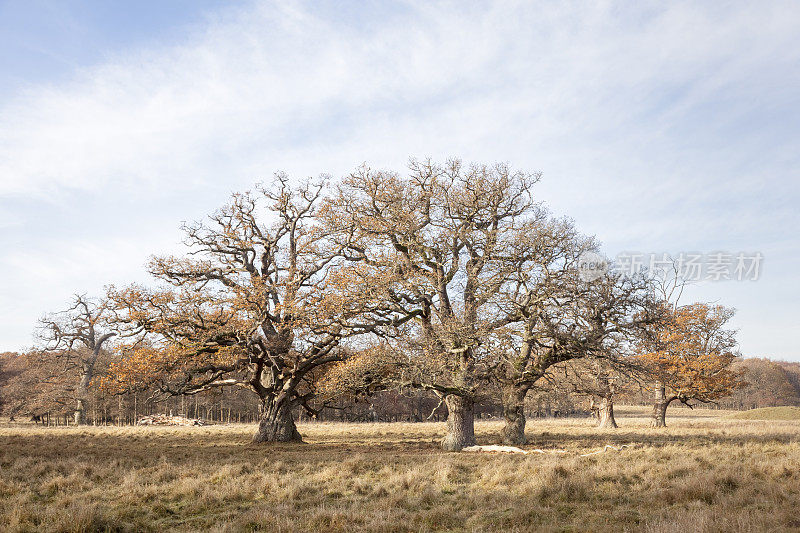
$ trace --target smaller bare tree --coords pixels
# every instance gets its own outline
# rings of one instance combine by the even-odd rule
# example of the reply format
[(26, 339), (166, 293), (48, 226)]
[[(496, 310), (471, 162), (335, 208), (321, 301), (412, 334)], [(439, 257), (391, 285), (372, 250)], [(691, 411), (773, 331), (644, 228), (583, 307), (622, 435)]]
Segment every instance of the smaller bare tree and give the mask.
[(632, 391), (642, 390), (650, 376), (638, 363), (637, 358), (631, 354), (620, 354), (613, 358), (576, 359), (556, 366), (545, 377), (546, 387), (589, 397), (591, 414), (597, 419), (597, 428), (618, 428), (613, 408), (617, 395)]
[(79, 378), (74, 388), (73, 393), (75, 403), (74, 420), (75, 424), (85, 424), (89, 393), (89, 387), (95, 372), (95, 365), (101, 352), (116, 333), (108, 328), (109, 311), (105, 301), (75, 294), (69, 309), (49, 314), (40, 319), (38, 335), (41, 341), (43, 354), (57, 358), (64, 373), (77, 370)]

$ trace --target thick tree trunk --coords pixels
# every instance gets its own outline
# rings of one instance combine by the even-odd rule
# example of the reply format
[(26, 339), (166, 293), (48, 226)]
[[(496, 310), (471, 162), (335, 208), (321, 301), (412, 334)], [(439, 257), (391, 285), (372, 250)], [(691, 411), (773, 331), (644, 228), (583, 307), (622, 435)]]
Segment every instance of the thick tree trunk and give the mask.
[(658, 428), (666, 427), (665, 417), (667, 406), (666, 402), (663, 401), (654, 405), (653, 418), (651, 422), (651, 427)]
[(617, 428), (618, 426), (614, 418), (613, 405), (613, 399), (611, 395), (607, 395), (609, 396), (602, 398), (598, 411), (598, 428)]
[(76, 400), (77, 404), (74, 413), (73, 420), (76, 425), (84, 425), (86, 422), (86, 401), (80, 398)]
[(76, 390), (76, 406), (73, 417), (75, 425), (84, 425), (86, 422), (86, 415), (88, 404), (88, 389), (93, 373), (93, 360), (90, 365), (85, 365), (82, 371), (77, 389)]
[(277, 401), (273, 399), (266, 399), (262, 406), (261, 418), (258, 429), (253, 438), (253, 443), (274, 442), (302, 442), (302, 438), (296, 428), (292, 412), (292, 404), (288, 401)]
[(526, 420), (524, 410), (524, 405), (525, 397), (528, 391), (528, 387), (510, 386), (504, 389), (502, 399), (505, 424), (501, 432), (502, 443), (506, 445), (521, 445), (526, 443), (525, 432)]
[(666, 397), (666, 393), (664, 385), (658, 383), (656, 390), (652, 417), (651, 426), (655, 428), (666, 427), (665, 416), (668, 403)]
[(600, 376), (599, 381), (601, 388), (600, 394), (601, 398), (601, 402), (598, 411), (598, 428), (617, 428), (613, 410), (613, 398), (615, 391), (615, 379), (604, 374)]
[(445, 403), (448, 409), (447, 428), (447, 433), (442, 442), (442, 448), (447, 451), (460, 451), (463, 447), (471, 446), (476, 444), (474, 433), (474, 399), (467, 397), (452, 395), (445, 396)]

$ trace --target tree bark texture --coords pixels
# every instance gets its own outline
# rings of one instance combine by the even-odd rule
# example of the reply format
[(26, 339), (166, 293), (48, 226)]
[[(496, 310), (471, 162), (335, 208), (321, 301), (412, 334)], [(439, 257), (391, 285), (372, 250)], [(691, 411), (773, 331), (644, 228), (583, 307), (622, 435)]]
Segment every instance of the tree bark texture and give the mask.
[(666, 427), (665, 416), (668, 403), (666, 397), (666, 392), (663, 384), (658, 384), (656, 388), (656, 392), (651, 423), (651, 427), (657, 428)]
[(297, 430), (292, 413), (292, 404), (288, 401), (282, 401), (268, 398), (263, 401), (261, 417), (258, 428), (253, 438), (253, 443), (278, 442), (302, 442), (302, 438)]
[(610, 395), (602, 398), (601, 401), (598, 412), (598, 428), (617, 428), (618, 426), (614, 418), (613, 403), (613, 399)]
[(521, 445), (526, 443), (525, 433), (526, 419), (524, 411), (524, 405), (525, 397), (528, 391), (528, 387), (510, 386), (503, 390), (503, 411), (505, 424), (501, 432), (502, 443), (506, 445)]
[(447, 451), (460, 451), (463, 447), (471, 446), (476, 444), (474, 432), (474, 401), (471, 397), (452, 395), (445, 396), (445, 403), (448, 409), (447, 428), (447, 433), (442, 442), (442, 448)]

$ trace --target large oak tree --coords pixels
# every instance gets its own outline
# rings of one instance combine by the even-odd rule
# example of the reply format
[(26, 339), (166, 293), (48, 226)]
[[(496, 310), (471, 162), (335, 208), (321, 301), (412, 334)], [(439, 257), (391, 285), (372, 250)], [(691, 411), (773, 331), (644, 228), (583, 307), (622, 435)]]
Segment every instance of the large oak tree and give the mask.
[(630, 343), (644, 327), (655, 320), (655, 309), (649, 290), (650, 282), (644, 276), (626, 276), (616, 272), (607, 272), (590, 280), (581, 279), (575, 267), (577, 258), (594, 244), (589, 241), (572, 239), (572, 245), (559, 249), (560, 261), (555, 264), (544, 262), (533, 268), (534, 272), (549, 266), (544, 275), (527, 272), (523, 276), (522, 291), (507, 300), (507, 304), (517, 308), (520, 318), (494, 333), (500, 339), (495, 374), (501, 387), (505, 422), (501, 435), (505, 444), (523, 444), (525, 440), (524, 402), (528, 393), (546, 374), (551, 367), (576, 359), (588, 359), (607, 366), (632, 370)]
[(155, 288), (133, 286), (109, 292), (122, 321), (146, 332), (147, 343), (134, 348), (113, 370), (119, 383), (154, 384), (171, 394), (192, 393), (218, 386), (242, 386), (251, 389), (261, 401), (261, 418), (254, 442), (301, 440), (292, 413), (299, 407), (314, 413), (315, 382), (325, 366), (343, 359), (347, 352), (341, 346), (342, 339), (371, 329), (371, 325), (354, 323), (353, 318), (362, 316), (359, 298), (344, 299), (337, 283), (348, 283), (347, 278), (329, 276), (341, 260), (346, 238), (333, 239), (317, 223), (317, 210), (325, 192), (324, 182), (292, 186), (288, 178), (281, 175), (274, 182), (251, 193), (234, 195), (230, 203), (204, 221), (185, 226), (187, 254), (181, 257), (155, 257), (150, 264), (150, 272), (162, 284)]
[(540, 176), (509, 169), (506, 165), (463, 165), (456, 159), (444, 165), (412, 160), (407, 175), (362, 168), (344, 180), (338, 195), (326, 210), (329, 225), (350, 239), (345, 248), (350, 259), (374, 295), (376, 308), (380, 308), (397, 323), (406, 321), (405, 346), (392, 353), (401, 354), (390, 363), (400, 384), (434, 391), (441, 396), (448, 409), (447, 433), (442, 444), (444, 449), (457, 450), (475, 443), (472, 406), (492, 377), (494, 354), (489, 341), (494, 331), (520, 319), (519, 307), (506, 304), (510, 285), (517, 283), (517, 274), (539, 260), (537, 238), (549, 216), (533, 199), (533, 187)]

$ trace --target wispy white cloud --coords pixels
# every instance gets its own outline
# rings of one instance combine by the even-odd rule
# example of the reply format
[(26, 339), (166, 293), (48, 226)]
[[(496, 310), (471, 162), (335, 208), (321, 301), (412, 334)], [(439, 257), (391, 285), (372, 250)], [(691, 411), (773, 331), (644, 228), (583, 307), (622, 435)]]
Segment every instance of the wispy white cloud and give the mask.
[[(341, 8), (309, 3), (256, 3), (213, 13), (178, 45), (128, 50), (77, 71), (68, 83), (35, 86), (0, 104), (0, 209), (24, 199), (41, 207), (25, 212), (26, 237), (21, 249), (27, 264), (45, 263), (54, 243), (66, 264), (82, 264), (80, 213), (117, 219), (112, 225), (96, 224), (84, 231), (98, 241), (124, 238), (127, 262), (153, 249), (153, 227), (174, 228), (179, 220), (197, 217), (222, 202), (225, 195), (281, 169), (299, 175), (346, 172), (365, 161), (377, 166), (402, 167), (409, 156), (460, 156), (476, 160), (501, 160), (545, 173), (540, 194), (558, 211), (575, 216), (586, 231), (598, 233), (614, 253), (622, 248), (664, 249), (760, 245), (787, 238), (786, 224), (797, 219), (789, 200), (798, 198), (798, 184), (786, 181), (796, 166), (800, 142), (791, 118), (798, 118), (800, 50), (794, 44), (800, 7), (793, 3), (702, 5), (690, 2), (617, 4), (499, 2), (468, 7), (455, 3), (410, 2), (389, 7)], [(58, 306), (52, 287), (78, 285), (129, 272), (113, 261), (114, 251), (101, 247), (92, 254), (105, 267), (39, 275), (30, 290), (30, 306), (45, 309)], [(15, 273), (20, 264), (0, 263), (0, 275), (11, 288), (33, 282)], [(0, 215), (0, 241), (13, 242), (17, 233), (4, 228)], [(177, 232), (165, 232), (159, 247), (176, 241)], [(0, 328), (0, 336), (17, 339), (18, 332)], [(48, 232), (38, 227), (43, 219), (58, 229)], [(18, 325), (32, 318), (27, 310)]]
[[(46, 246), (6, 249), (0, 259), (0, 270), (7, 281), (0, 285), (0, 315), (4, 319), (0, 330), (3, 340), (0, 344), (0, 351), (28, 346), (33, 342), (32, 334), (36, 320), (48, 311), (58, 310), (66, 304), (73, 293), (86, 293), (92, 295), (102, 294), (105, 285), (113, 283), (120, 284), (136, 281), (145, 281), (144, 264), (152, 250), (129, 240), (115, 239), (99, 242), (88, 239), (78, 239), (60, 243), (48, 242)], [(150, 237), (157, 244), (161, 239)]]
[(48, 187), (94, 188), (107, 184), (183, 185), (186, 179), (210, 179), (220, 169), (197, 170), (222, 155), (267, 159), (315, 140), (328, 145), (363, 139), (376, 125), (395, 142), (398, 138), (385, 123), (409, 122), (412, 129), (427, 125), (423, 132), (473, 138), (510, 127), (541, 143), (570, 136), (581, 142), (629, 121), (629, 135), (658, 136), (722, 89), (758, 90), (759, 76), (743, 80), (743, 73), (753, 74), (797, 59), (791, 43), (792, 19), (781, 9), (710, 10), (683, 4), (667, 10), (641, 9), (629, 14), (608, 6), (497, 4), (492, 8), (472, 9), (413, 4), (363, 29), (351, 20), (314, 15), (313, 8), (287, 4), (262, 4), (218, 18), (171, 49), (134, 51), (76, 73), (74, 80), (65, 86), (35, 88), (3, 106), (1, 193), (39, 192)]

